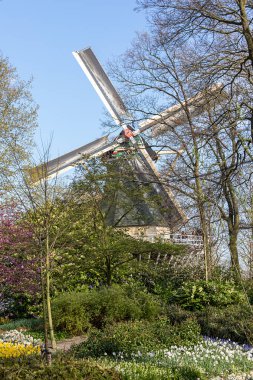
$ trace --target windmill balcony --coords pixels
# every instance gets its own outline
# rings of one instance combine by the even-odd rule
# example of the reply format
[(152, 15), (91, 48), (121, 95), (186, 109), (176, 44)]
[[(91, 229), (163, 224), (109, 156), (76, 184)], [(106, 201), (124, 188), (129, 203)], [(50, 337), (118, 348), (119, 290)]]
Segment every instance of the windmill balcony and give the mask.
[(200, 251), (203, 247), (203, 240), (202, 236), (199, 232), (194, 230), (192, 231), (185, 231), (174, 233), (167, 227), (155, 226), (131, 226), (127, 227), (118, 227), (118, 229), (122, 229), (128, 234), (134, 238), (138, 239), (142, 239), (147, 241), (154, 242), (159, 239), (177, 244), (182, 244), (187, 245), (196, 249)]
[(202, 248), (203, 246), (203, 239), (201, 235), (194, 234), (180, 233), (176, 233), (174, 234), (170, 234), (169, 240), (174, 243), (179, 244), (185, 244), (196, 247)]

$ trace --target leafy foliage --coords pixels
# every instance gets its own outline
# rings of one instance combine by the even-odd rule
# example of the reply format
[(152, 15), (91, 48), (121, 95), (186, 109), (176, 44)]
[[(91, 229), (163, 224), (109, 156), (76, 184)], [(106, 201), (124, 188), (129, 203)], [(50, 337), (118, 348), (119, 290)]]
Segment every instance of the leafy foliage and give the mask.
[(239, 305), (230, 305), (225, 308), (213, 307), (209, 307), (202, 311), (198, 312), (196, 316), (201, 327), (202, 334), (209, 336), (222, 338), (223, 339), (229, 339), (240, 343), (253, 344), (253, 320), (252, 311), (248, 307)]
[(33, 294), (38, 290), (38, 261), (36, 258), (32, 243), (33, 235), (31, 231), (21, 221), (21, 215), (14, 203), (0, 208), (0, 242), (1, 258), (0, 265), (1, 289), (5, 288), (17, 293), (20, 293), (20, 287), (23, 291)]
[(130, 358), (138, 352), (147, 352), (169, 347), (172, 345), (190, 345), (200, 341), (200, 329), (197, 323), (192, 320), (188, 320), (177, 326), (173, 326), (166, 320), (161, 319), (154, 322), (144, 321), (146, 320), (130, 322), (120, 322), (116, 324), (107, 325), (104, 330), (93, 330), (89, 336), (87, 341), (78, 346), (74, 350), (74, 352), (77, 357), (87, 357), (91, 356), (98, 357), (106, 355), (113, 356), (122, 354), (129, 358)]
[(56, 330), (61, 330), (69, 332), (73, 334), (73, 335), (82, 333), (86, 331), (90, 327), (89, 318), (86, 311), (85, 304), (88, 292), (84, 292), (77, 293), (74, 292), (70, 293), (65, 293), (61, 295), (57, 298), (53, 300), (52, 305), (52, 310), (53, 318)]
[(105, 287), (98, 289), (93, 289), (80, 292), (63, 293), (53, 300), (53, 313), (56, 329), (63, 330), (73, 334), (84, 333), (90, 326), (100, 328), (110, 323), (128, 320), (142, 319), (150, 319), (158, 316), (161, 311), (161, 306), (156, 297), (144, 291), (140, 291), (135, 295), (127, 293), (126, 289), (115, 285), (109, 288)]
[(193, 366), (175, 366), (172, 370), (173, 375), (172, 376), (172, 380), (205, 380), (206, 378), (205, 374), (200, 369)]
[[(15, 68), (9, 63), (8, 59), (0, 56), (0, 143), (1, 147), (0, 164), (0, 190), (11, 190), (13, 185), (11, 176), (20, 174), (17, 169), (23, 167), (27, 162), (28, 154), (32, 146), (32, 138), (33, 132), (37, 124), (36, 120), (37, 114), (37, 108), (33, 102), (30, 90), (31, 82), (26, 82), (20, 79)], [(5, 195), (3, 191), (2, 197)]]
[(170, 304), (172, 305), (168, 305), (166, 311), (168, 317), (171, 323), (174, 324), (180, 323), (190, 318), (194, 318), (195, 317), (195, 313), (191, 311), (185, 309), (180, 306), (175, 304)]
[(122, 375), (124, 380), (178, 380), (206, 380), (207, 378), (202, 371), (197, 368), (189, 365), (181, 366), (164, 367), (157, 366), (152, 363), (137, 363), (125, 362), (124, 365), (121, 362), (120, 365), (122, 368)]
[(190, 318), (195, 318), (200, 326), (202, 335), (212, 337), (216, 337), (222, 339), (229, 339), (235, 342), (249, 344), (253, 344), (253, 334), (252, 336), (253, 326), (252, 311), (250, 307), (246, 305), (242, 305), (229, 305), (225, 307), (208, 306), (201, 310), (190, 311), (185, 309), (178, 305), (170, 305), (167, 309), (167, 314), (170, 321), (173, 325), (183, 322)]
[(99, 365), (94, 362), (86, 360), (75, 360), (70, 357), (69, 356), (59, 356), (55, 357), (51, 366), (47, 366), (41, 358), (36, 359), (32, 358), (29, 360), (13, 360), (7, 359), (0, 361), (0, 378), (4, 380), (39, 380), (43, 379), (47, 380), (56, 379), (96, 380), (120, 380), (122, 377), (114, 369), (108, 368), (104, 365)]
[(244, 294), (236, 287), (234, 283), (228, 282), (218, 282), (212, 281), (208, 282), (202, 281), (197, 281), (193, 282), (185, 282), (179, 289), (173, 290), (169, 299), (169, 302), (174, 303), (180, 305), (184, 308), (190, 310), (203, 310), (207, 306), (217, 306), (224, 307), (229, 305), (238, 304), (242, 304), (246, 302)]

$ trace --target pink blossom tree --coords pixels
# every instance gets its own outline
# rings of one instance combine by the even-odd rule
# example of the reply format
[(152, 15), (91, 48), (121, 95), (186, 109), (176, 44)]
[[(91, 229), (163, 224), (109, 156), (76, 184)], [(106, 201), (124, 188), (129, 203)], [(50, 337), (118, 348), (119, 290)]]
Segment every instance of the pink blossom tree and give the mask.
[(40, 289), (40, 276), (39, 261), (36, 255), (33, 242), (33, 235), (22, 220), (21, 214), (16, 206), (13, 202), (12, 204), (0, 206), (0, 276), (1, 280), (0, 287), (0, 313), (8, 313), (9, 300), (11, 300), (18, 296), (27, 295), (31, 297), (36, 297)]

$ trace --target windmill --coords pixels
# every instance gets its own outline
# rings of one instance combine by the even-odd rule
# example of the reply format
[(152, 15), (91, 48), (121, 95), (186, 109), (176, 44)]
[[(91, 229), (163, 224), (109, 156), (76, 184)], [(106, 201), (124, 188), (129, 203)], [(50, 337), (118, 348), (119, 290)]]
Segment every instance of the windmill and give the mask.
[[(84, 156), (91, 158), (104, 156), (111, 159), (134, 149), (135, 154), (125, 160), (126, 164), (131, 166), (134, 170), (137, 182), (148, 184), (147, 196), (157, 195), (158, 206), (156, 210), (152, 209), (148, 203), (143, 200), (135, 206), (138, 212), (143, 214), (142, 221), (131, 220), (127, 219), (123, 220), (120, 227), (128, 228), (129, 234), (136, 235), (142, 226), (141, 232), (146, 236), (170, 234), (186, 221), (187, 217), (175, 198), (170, 188), (162, 183), (159, 173), (155, 165), (157, 158), (156, 152), (149, 147), (142, 135), (143, 132), (152, 129), (152, 136), (157, 136), (176, 126), (183, 124), (186, 120), (183, 104), (173, 106), (139, 124), (138, 129), (133, 129), (128, 123), (130, 116), (121, 98), (114, 87), (91, 49), (89, 48), (72, 53), (91, 83), (116, 124), (122, 128), (120, 135), (112, 142), (107, 141), (109, 136), (105, 136), (35, 168), (31, 172), (34, 182), (45, 177), (50, 178), (67, 170), (81, 162)], [(187, 101), (187, 106), (193, 116), (197, 116), (203, 112), (206, 101), (205, 94), (201, 92)], [(112, 226), (117, 214), (116, 206), (108, 221)], [(209, 90), (212, 95), (219, 92), (220, 86), (216, 85)]]

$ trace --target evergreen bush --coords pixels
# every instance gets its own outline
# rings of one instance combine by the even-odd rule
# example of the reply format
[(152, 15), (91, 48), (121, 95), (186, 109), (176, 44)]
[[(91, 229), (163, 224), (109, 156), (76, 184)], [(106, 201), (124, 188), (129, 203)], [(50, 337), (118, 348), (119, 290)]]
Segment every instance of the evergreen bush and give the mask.
[(102, 328), (108, 324), (123, 321), (145, 319), (151, 319), (157, 317), (161, 311), (161, 306), (159, 300), (154, 296), (144, 291), (140, 291), (132, 295), (128, 293), (126, 289), (116, 285), (108, 288), (95, 289), (87, 290), (80, 292), (63, 293), (53, 300), (52, 307), (54, 323), (56, 330), (63, 330), (73, 334), (79, 334), (85, 332), (92, 326), (96, 328)]
[(55, 329), (59, 331), (65, 331), (68, 333), (75, 335), (81, 334), (87, 331), (90, 326), (89, 317), (85, 307), (88, 295), (88, 291), (84, 291), (80, 292), (63, 293), (53, 300), (52, 305), (52, 312), (54, 324)]

